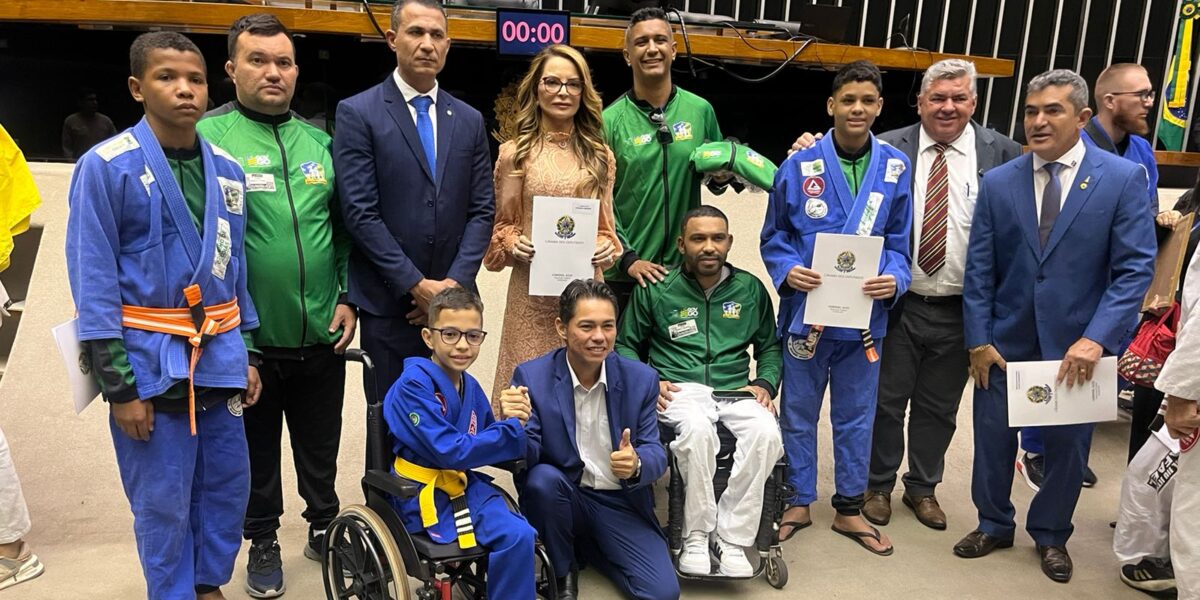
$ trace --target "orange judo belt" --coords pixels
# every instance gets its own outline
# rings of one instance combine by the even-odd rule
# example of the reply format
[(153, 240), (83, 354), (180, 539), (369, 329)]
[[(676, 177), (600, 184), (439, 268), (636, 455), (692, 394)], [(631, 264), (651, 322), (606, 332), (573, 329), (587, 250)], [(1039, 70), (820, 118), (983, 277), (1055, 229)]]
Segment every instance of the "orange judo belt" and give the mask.
[(202, 304), (200, 287), (194, 283), (183, 290), (188, 304), (188, 308), (151, 308), (122, 305), (123, 326), (140, 330), (180, 336), (186, 338), (192, 347), (188, 377), (188, 402), (190, 431), (193, 436), (197, 434), (195, 408), (194, 373), (205, 344), (216, 335), (234, 330), (240, 325), (240, 311), (236, 298), (225, 303), (206, 307)]

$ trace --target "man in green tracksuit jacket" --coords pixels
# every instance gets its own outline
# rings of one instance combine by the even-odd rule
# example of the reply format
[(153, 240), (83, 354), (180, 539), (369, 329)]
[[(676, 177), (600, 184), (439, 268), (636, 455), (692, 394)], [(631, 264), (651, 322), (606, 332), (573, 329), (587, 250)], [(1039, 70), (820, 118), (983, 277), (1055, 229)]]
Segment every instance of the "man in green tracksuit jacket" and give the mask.
[(336, 197), (330, 137), (289, 111), (298, 71), (291, 35), (273, 15), (258, 14), (242, 17), (230, 27), (227, 71), (236, 85), (237, 99), (209, 113), (198, 125), (199, 134), (234, 157), (246, 172), (248, 290), (260, 309), (261, 327), (254, 332), (254, 346), (262, 352), (261, 374), (263, 389), (260, 402), (244, 413), (251, 468), (251, 493), (242, 535), (251, 542), (245, 591), (255, 598), (274, 598), (285, 591), (277, 534), (284, 507), (280, 477), (282, 423), (286, 417), (309, 536), (304, 555), (319, 561), (323, 531), (340, 510), (335, 485), (346, 367), (340, 355), (354, 337), (356, 314), (345, 298), (349, 239), (341, 226)]
[[(775, 331), (775, 314), (768, 290), (756, 276), (725, 263), (733, 240), (725, 213), (707, 204), (684, 213), (676, 245), (684, 261), (656, 285), (636, 288), (621, 322), (616, 351), (629, 358), (643, 360), (658, 370), (660, 377), (659, 415), (662, 422), (673, 427), (677, 437), (669, 444), (685, 482), (685, 541), (678, 565), (681, 571), (695, 575), (710, 575), (710, 553), (717, 558), (720, 574), (733, 577), (749, 577), (754, 572), (743, 550), (754, 543), (762, 509), (764, 483), (784, 450), (772, 403), (782, 372), (782, 352)], [(720, 445), (715, 426), (719, 420), (737, 439), (731, 476), (718, 506), (711, 486)], [(753, 346), (758, 376), (751, 381), (749, 347)]]
[[(615, 156), (617, 167), (614, 188), (614, 209), (618, 234), (625, 251), (618, 263), (605, 274), (605, 279), (617, 294), (620, 305), (624, 308), (636, 282), (642, 286), (659, 282), (666, 276), (668, 267), (678, 263), (679, 256), (672, 242), (684, 213), (700, 205), (702, 176), (691, 168), (690, 157), (693, 150), (704, 143), (723, 139), (712, 107), (706, 100), (672, 84), (670, 67), (676, 53), (675, 43), (665, 11), (653, 6), (635, 11), (626, 32), (624, 55), (633, 72), (633, 88), (608, 106), (603, 113), (606, 140)], [(710, 182), (709, 188), (715, 193), (723, 193), (728, 177), (722, 177), (722, 183)]]

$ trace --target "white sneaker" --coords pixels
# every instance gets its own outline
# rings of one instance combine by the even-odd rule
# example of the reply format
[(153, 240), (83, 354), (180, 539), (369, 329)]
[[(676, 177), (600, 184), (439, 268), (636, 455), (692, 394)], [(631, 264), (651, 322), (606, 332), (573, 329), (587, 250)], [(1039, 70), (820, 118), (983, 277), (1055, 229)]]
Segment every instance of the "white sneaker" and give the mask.
[(718, 560), (720, 573), (729, 577), (749, 577), (753, 575), (754, 570), (741, 547), (729, 543), (722, 539), (720, 535), (712, 535), (711, 550)]
[(693, 531), (686, 537), (678, 562), (679, 570), (684, 573), (694, 575), (710, 575), (712, 564), (710, 558), (708, 544), (709, 534), (701, 531)]

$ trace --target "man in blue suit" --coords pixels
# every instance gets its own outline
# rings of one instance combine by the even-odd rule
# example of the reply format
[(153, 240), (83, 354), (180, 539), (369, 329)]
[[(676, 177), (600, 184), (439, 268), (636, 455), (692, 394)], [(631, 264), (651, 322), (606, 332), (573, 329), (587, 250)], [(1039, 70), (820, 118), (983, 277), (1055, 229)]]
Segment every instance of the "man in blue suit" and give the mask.
[(397, 69), (385, 81), (340, 103), (333, 157), (346, 228), (356, 244), (348, 266), (350, 302), (360, 308), (361, 344), (376, 363), (378, 398), (382, 398), (402, 371), (405, 357), (430, 355), (420, 336), (430, 298), (442, 289), (458, 284), (471, 290), (492, 230), (494, 207), (490, 154), (482, 115), (438, 87), (436, 77), (443, 67), (450, 43), (445, 13), (438, 0), (398, 0), (393, 8), (387, 42), (396, 55)]
[(560, 575), (558, 599), (577, 598), (577, 557), (588, 562), (609, 578), (626, 597), (647, 600), (677, 600), (680, 592), (664, 535), (653, 512), (652, 484), (665, 473), (667, 457), (658, 435), (656, 405), (659, 392), (658, 375), (652, 368), (612, 352), (617, 332), (617, 299), (609, 287), (601, 282), (577, 280), (568, 285), (561, 296), (556, 327), (566, 346), (518, 366), (513, 373), (513, 386), (501, 394), (501, 405), (529, 402), (533, 411), (526, 425), (526, 458), (528, 469), (519, 480), (521, 508), (545, 544), (556, 574)]
[[(1152, 219), (1146, 218), (1147, 182), (1143, 167), (1083, 143), (1079, 134), (1090, 118), (1087, 84), (1073, 71), (1053, 70), (1036, 77), (1028, 83), (1023, 122), (1031, 152), (984, 174), (971, 230), (964, 287), (965, 339), (976, 384), (974, 399), (975, 448), (972, 493), (979, 515), (979, 527), (953, 547), (959, 557), (976, 558), (1013, 545), (1015, 512), (1010, 496), (1017, 442), (1015, 430), (1007, 424), (1005, 361), (1061, 360), (1057, 382), (1071, 386), (1089, 381), (1102, 354), (1115, 354), (1153, 276), (1155, 241)], [(1065, 545), (1072, 532), (1072, 516), (1079, 495), (1090, 446), (1093, 424), (1041, 427), (1046, 453), (1045, 480), (1030, 505), (1026, 528), (1037, 545), (1043, 571), (1051, 580), (1066, 583), (1074, 569)]]

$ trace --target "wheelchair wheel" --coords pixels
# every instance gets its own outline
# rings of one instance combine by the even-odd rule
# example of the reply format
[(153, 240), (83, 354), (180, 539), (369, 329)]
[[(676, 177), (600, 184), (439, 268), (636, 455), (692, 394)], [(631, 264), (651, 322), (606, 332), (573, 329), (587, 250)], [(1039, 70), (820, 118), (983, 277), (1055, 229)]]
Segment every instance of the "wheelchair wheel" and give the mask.
[(375, 512), (363, 505), (345, 506), (328, 527), (322, 557), (326, 598), (340, 600), (409, 600), (412, 596), (408, 579), (399, 551), (387, 525)]
[(782, 558), (780, 550), (777, 548), (772, 550), (765, 559), (767, 562), (765, 570), (767, 582), (773, 587), (777, 589), (782, 589), (788, 583), (788, 572), (786, 564)]

